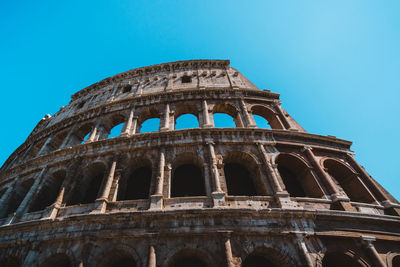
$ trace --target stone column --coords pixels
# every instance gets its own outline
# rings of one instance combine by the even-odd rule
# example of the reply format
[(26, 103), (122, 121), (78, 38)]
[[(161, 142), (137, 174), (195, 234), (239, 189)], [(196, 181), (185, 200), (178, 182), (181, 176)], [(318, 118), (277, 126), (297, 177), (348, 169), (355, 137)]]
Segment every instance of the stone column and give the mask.
[(16, 211), (16, 215), (18, 216), (21, 215), (27, 211), (32, 203), (32, 198), (37, 192), (39, 188), (39, 186), (44, 176), (47, 171), (47, 167), (44, 167), (38, 175), (36, 175), (34, 183), (31, 187), (28, 192), (19, 206)]
[(68, 144), (69, 144), (71, 140), (71, 136), (75, 133), (76, 127), (76, 125), (74, 125), (69, 131), (63, 141), (59, 148), (60, 149), (66, 148)]
[(138, 118), (134, 116), (135, 110), (136, 109), (131, 109), (128, 120), (126, 121), (122, 130), (121, 136), (129, 136), (134, 134), (136, 129), (137, 119)]
[(310, 255), (305, 242), (304, 237), (302, 234), (297, 234), (297, 238), (296, 239), (297, 243), (300, 248), (300, 249), (303, 253), (306, 262), (306, 266), (310, 267), (314, 267), (314, 264), (311, 256)]
[(43, 154), (44, 154), (45, 150), (47, 150), (49, 145), (50, 144), (52, 140), (52, 136), (48, 137), (44, 144), (41, 148), (39, 152), (38, 151), (37, 156), (39, 156)]
[(203, 164), (203, 168), (205, 183), (206, 195), (209, 196), (211, 196), (212, 189), (211, 188), (210, 182), (209, 167), (207, 163), (205, 163)]
[(212, 142), (207, 142), (211, 162), (210, 164), (211, 166), (211, 170), (215, 188), (215, 190), (212, 194), (214, 205), (215, 206), (219, 206), (224, 205), (225, 201), (225, 192), (222, 191), (219, 176), (216, 158), (215, 154), (214, 145)]
[(270, 182), (273, 188), (274, 193), (286, 192), (287, 195), (287, 193), (286, 191), (282, 189), (281, 185), (274, 169), (271, 164), (269, 155), (268, 154), (265, 149), (264, 145), (262, 143), (258, 143), (258, 148), (260, 153), (262, 157), (262, 160), (263, 162), (267, 168), (268, 177), (270, 177)]
[(151, 200), (150, 209), (155, 209), (160, 210), (162, 209), (163, 201), (163, 187), (164, 181), (165, 161), (165, 152), (161, 150), (159, 158), (158, 171), (158, 173), (156, 179), (156, 188), (155, 192), (156, 193), (151, 196)]
[(374, 266), (382, 267), (386, 267), (386, 265), (380, 256), (373, 244), (373, 243), (376, 239), (375, 237), (371, 236), (361, 236), (362, 242), (367, 251), (367, 253), (374, 262)]
[(276, 103), (276, 105), (275, 106), (279, 114), (282, 119), (282, 122), (284, 126), (284, 129), (290, 130), (291, 128), (290, 124), (286, 116), (284, 111), (283, 110), (280, 105), (280, 103)]
[(226, 262), (228, 267), (233, 267), (237, 266), (234, 261), (232, 253), (230, 238), (230, 234), (226, 234), (224, 237), (224, 244), (225, 248)]
[(94, 212), (97, 212), (104, 213), (106, 210), (109, 195), (114, 178), (117, 162), (117, 157), (115, 157), (112, 161), (110, 169), (107, 177), (104, 183), (104, 184), (101, 196), (94, 201), (96, 202), (97, 206)]
[(209, 116), (208, 107), (206, 100), (203, 100), (202, 105), (203, 119), (203, 123), (202, 128), (209, 128), (213, 126), (211, 125)]
[(244, 116), (245, 120), (245, 126), (249, 128), (253, 128), (257, 127), (250, 117), (250, 116), (247, 109), (246, 105), (243, 99), (240, 99), (240, 104), (243, 116)]
[(15, 188), (16, 183), (18, 179), (16, 178), (14, 178), (14, 180), (9, 186), (6, 191), (3, 195), (0, 200), (0, 217), (9, 215), (7, 214), (2, 214), (6, 212), (9, 200), (10, 200), (11, 196), (12, 193)]
[(153, 245), (150, 245), (149, 250), (148, 267), (156, 267), (156, 258), (155, 249)]
[(160, 125), (161, 127), (160, 126), (160, 131), (168, 131), (169, 129), (169, 121), (170, 109), (169, 104), (166, 104), (165, 107), (165, 111), (163, 119), (164, 120), (160, 120), (160, 124), (161, 122), (162, 121), (162, 125)]

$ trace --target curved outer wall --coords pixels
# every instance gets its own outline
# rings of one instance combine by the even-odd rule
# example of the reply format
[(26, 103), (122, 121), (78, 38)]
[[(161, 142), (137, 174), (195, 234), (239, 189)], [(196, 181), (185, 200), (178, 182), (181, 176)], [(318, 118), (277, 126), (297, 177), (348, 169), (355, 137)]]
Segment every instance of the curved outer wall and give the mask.
[[(350, 142), (333, 137), (308, 134), (281, 106), (279, 95), (266, 90), (260, 90), (225, 60), (194, 60), (168, 63), (136, 69), (105, 79), (74, 94), (70, 103), (55, 114), (42, 119), (27, 139), (9, 158), (0, 170), (0, 266), (179, 266), (184, 263), (195, 262), (208, 266), (255, 266), (255, 262), (267, 261), (275, 266), (327, 266), (331, 264), (353, 266), (395, 266), (400, 260), (400, 204), (386, 191), (354, 160)], [(176, 119), (185, 114), (193, 114), (197, 119), (199, 128), (175, 130)], [(213, 117), (217, 113), (225, 113), (232, 117), (236, 128), (216, 128)], [(141, 133), (142, 125), (149, 118), (158, 118), (160, 123), (158, 132)], [(268, 121), (271, 129), (258, 128), (253, 115), (261, 116)], [(123, 124), (120, 136), (109, 138), (111, 128)]]

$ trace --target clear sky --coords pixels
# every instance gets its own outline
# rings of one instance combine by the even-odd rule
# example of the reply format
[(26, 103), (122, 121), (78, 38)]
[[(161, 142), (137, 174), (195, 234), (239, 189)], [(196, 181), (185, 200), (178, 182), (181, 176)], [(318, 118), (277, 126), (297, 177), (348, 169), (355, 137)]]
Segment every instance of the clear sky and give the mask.
[(317, 1), (144, 1), (45, 1), (0, 1), (0, 69), (1, 105), (0, 158), (1, 164), (24, 141), (40, 119), (47, 113), (54, 114), (62, 106), (67, 105), (73, 93), (104, 78), (133, 68), (171, 61), (191, 59), (231, 59), (231, 65), (240, 71), (261, 89), (268, 89), (281, 94), (284, 108), (310, 133), (335, 136), (355, 142), (351, 148), (356, 152), (356, 158), (368, 172), (396, 197), (400, 200), (399, 158), (400, 108), (398, 103), (400, 95), (400, 1), (353, 0)]

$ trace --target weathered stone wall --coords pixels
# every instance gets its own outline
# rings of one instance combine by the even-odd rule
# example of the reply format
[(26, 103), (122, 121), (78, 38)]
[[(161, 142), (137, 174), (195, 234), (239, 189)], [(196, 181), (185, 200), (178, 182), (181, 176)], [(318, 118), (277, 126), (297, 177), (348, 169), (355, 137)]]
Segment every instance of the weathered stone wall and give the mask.
[[(266, 90), (260, 91), (226, 61), (201, 60), (169, 63), (132, 70), (101, 81), (73, 95), (70, 104), (52, 116), (46, 116), (37, 126), (25, 142), (10, 157), (3, 166), (0, 173), (0, 265), (9, 266), (136, 266), (177, 266), (200, 263), (204, 266), (252, 266), (256, 263), (278, 266), (328, 266), (332, 264), (348, 266), (395, 266), (400, 256), (400, 205), (355, 161), (348, 141), (308, 133), (280, 106), (279, 95)], [(198, 119), (199, 128), (175, 130), (176, 119), (185, 114), (192, 114)], [(213, 119), (214, 113), (225, 113), (233, 118), (236, 128), (216, 128)], [(160, 118), (159, 132), (141, 133), (141, 125), (149, 118)], [(257, 128), (253, 115), (261, 116), (269, 122), (270, 129)], [(120, 136), (109, 138), (110, 130), (123, 123)]]

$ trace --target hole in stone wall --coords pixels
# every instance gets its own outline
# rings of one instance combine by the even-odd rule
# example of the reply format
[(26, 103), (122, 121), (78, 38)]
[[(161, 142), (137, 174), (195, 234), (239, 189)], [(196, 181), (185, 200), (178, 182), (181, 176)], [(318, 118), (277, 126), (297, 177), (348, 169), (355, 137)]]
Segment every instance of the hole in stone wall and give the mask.
[(207, 267), (207, 264), (201, 259), (197, 257), (191, 256), (185, 256), (187, 257), (182, 257), (176, 260), (172, 267)]
[(298, 180), (296, 174), (293, 172), (288, 168), (284, 166), (278, 165), (278, 170), (282, 178), (285, 185), (286, 189), (291, 196), (296, 197), (305, 197), (305, 193), (302, 186)]
[(9, 257), (4, 258), (0, 260), (0, 266), (5, 267), (18, 267), (22, 266), (19, 259), (17, 257), (13, 256), (9, 256)]
[(53, 266), (62, 267), (68, 267), (72, 266), (72, 265), (68, 256), (64, 254), (59, 253), (54, 255), (53, 255), (40, 265), (40, 267), (55, 267)]
[(84, 144), (89, 138), (91, 134), (91, 132), (90, 132), (86, 134), (83, 138), (81, 142), (81, 144)]
[(250, 256), (246, 257), (245, 261), (244, 261), (242, 266), (245, 267), (276, 267), (278, 266), (274, 264), (265, 257), (261, 255), (248, 255)]
[(147, 199), (149, 196), (150, 184), (152, 175), (152, 171), (151, 167), (145, 166), (147, 167), (141, 167), (133, 171), (126, 182), (125, 197), (118, 200), (128, 200), (143, 199)]
[(171, 192), (171, 197), (176, 197), (197, 196), (204, 196), (205, 194), (204, 180), (203, 177), (202, 172), (199, 167), (193, 164), (184, 164), (175, 169), (172, 179)]
[(119, 137), (121, 133), (124, 123), (121, 123), (117, 125), (112, 128), (108, 137), (109, 138)]
[(256, 195), (256, 190), (249, 172), (245, 167), (240, 164), (236, 163), (227, 163), (224, 167), (224, 171), (229, 195), (248, 196), (252, 196)]
[(236, 127), (236, 125), (233, 118), (229, 115), (224, 113), (214, 113), (213, 115), (214, 123), (215, 127)]
[(177, 130), (179, 129), (198, 128), (199, 126), (199, 125), (197, 117), (191, 114), (184, 114), (180, 116), (176, 119), (175, 129)]
[(37, 211), (42, 210), (54, 203), (57, 197), (61, 187), (63, 181), (65, 177), (65, 171), (60, 171), (55, 173), (50, 177), (45, 182), (43, 186), (33, 203), (30, 209), (30, 212), (34, 212)]
[(141, 124), (140, 133), (153, 132), (155, 132), (159, 130), (160, 119), (158, 118), (151, 118), (149, 119), (148, 119)]
[(324, 257), (322, 262), (322, 266), (325, 267), (334, 267), (338, 266), (355, 267), (359, 267), (363, 265), (359, 264), (356, 260), (345, 254), (336, 252), (332, 252), (334, 253), (327, 253)]
[(123, 93), (127, 93), (131, 91), (132, 87), (132, 85), (128, 84), (124, 86), (123, 89)]
[(269, 124), (268, 120), (267, 120), (264, 118), (258, 115), (253, 115), (255, 121), (258, 128), (271, 129), (271, 126)]
[(191, 83), (192, 81), (192, 80), (191, 76), (182, 76), (181, 81), (182, 79), (182, 83)]
[(99, 262), (96, 266), (105, 267), (136, 267), (137, 265), (136, 261), (135, 260), (128, 252), (120, 250), (113, 250), (107, 252), (107, 256)]

